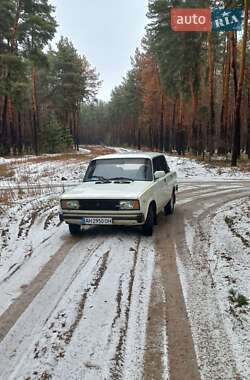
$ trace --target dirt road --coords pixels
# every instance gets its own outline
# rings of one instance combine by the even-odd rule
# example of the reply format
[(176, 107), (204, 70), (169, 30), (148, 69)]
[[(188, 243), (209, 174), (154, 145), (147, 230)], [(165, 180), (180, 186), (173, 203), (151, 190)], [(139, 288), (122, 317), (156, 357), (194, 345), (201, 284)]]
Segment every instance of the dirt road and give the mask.
[[(233, 380), (237, 379), (237, 370), (213, 290), (213, 275), (210, 271), (207, 254), (207, 242), (204, 233), (204, 221), (211, 220), (217, 209), (229, 201), (250, 195), (250, 181), (202, 182), (187, 181), (181, 183), (175, 215), (170, 217), (160, 216), (153, 238), (143, 238), (138, 231), (131, 230), (90, 228), (77, 238), (69, 237), (66, 226), (60, 226), (61, 245), (40, 270), (30, 284), (26, 284), (24, 278), (21, 292), (0, 315), (0, 379), (88, 379), (147, 379), (194, 380), (198, 379)], [(1, 284), (6, 294), (13, 288), (15, 279), (21, 274), (18, 269)], [(195, 226), (195, 255), (189, 248), (188, 226)], [(49, 251), (51, 237), (44, 244), (44, 250)]]

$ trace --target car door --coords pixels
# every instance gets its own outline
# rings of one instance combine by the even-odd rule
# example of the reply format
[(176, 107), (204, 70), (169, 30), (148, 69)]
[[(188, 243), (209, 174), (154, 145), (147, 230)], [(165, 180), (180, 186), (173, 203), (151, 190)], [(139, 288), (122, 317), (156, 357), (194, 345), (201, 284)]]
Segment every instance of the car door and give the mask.
[(165, 205), (168, 203), (171, 198), (172, 194), (172, 190), (173, 185), (172, 174), (166, 160), (165, 156), (162, 156), (162, 164), (164, 168), (165, 174), (166, 172), (165, 183)]
[(168, 188), (166, 180), (167, 172), (167, 166), (166, 161), (164, 155), (156, 157), (153, 160), (153, 171), (154, 173), (158, 171), (164, 171), (166, 174), (166, 176), (161, 178), (157, 180), (155, 180), (154, 189), (154, 194), (157, 205), (158, 210), (163, 208), (166, 204), (166, 200), (168, 197)]
[(166, 156), (162, 155), (160, 157), (160, 164), (161, 170), (165, 172), (166, 175), (165, 176), (163, 186), (163, 202), (164, 206), (168, 203), (171, 197), (172, 193), (172, 186), (171, 175), (170, 170), (165, 157)]

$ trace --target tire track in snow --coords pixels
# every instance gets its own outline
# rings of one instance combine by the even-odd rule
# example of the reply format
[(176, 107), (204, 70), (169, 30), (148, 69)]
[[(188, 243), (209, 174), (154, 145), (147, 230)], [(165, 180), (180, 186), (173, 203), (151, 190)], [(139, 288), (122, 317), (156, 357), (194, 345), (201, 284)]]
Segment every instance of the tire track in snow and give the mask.
[[(138, 251), (140, 243), (140, 238), (136, 245), (136, 249), (132, 249), (133, 255), (133, 263), (132, 267), (130, 271), (130, 278), (128, 286), (128, 293), (126, 301), (126, 307), (124, 311), (125, 320), (123, 324), (119, 329), (119, 340), (116, 349), (115, 355), (112, 359), (113, 363), (114, 363), (110, 371), (111, 379), (116, 380), (120, 379), (122, 374), (122, 370), (124, 362), (125, 345), (128, 327), (129, 316), (131, 303), (132, 293), (135, 276), (135, 270), (137, 262)], [(111, 326), (115, 327), (114, 320)], [(120, 291), (120, 286), (118, 291)], [(119, 297), (118, 300), (119, 303)]]
[[(82, 378), (86, 380), (106, 378), (111, 379), (115, 364), (114, 360), (119, 343), (122, 342), (121, 359), (118, 374), (120, 378), (131, 380), (134, 374), (136, 379), (143, 379), (143, 356), (145, 344), (148, 305), (149, 301), (154, 260), (154, 251), (151, 239), (143, 239), (139, 245), (140, 237), (130, 231), (126, 232), (114, 231), (113, 236), (105, 240), (103, 245), (92, 256), (89, 263), (80, 272), (43, 325), (40, 331), (35, 334), (28, 353), (22, 355), (14, 371), (12, 370), (10, 379), (17, 379), (30, 376), (33, 380), (39, 379), (43, 376), (51, 376), (55, 379), (78, 379)], [(70, 344), (63, 344), (63, 334), (75, 323), (74, 333), (70, 335)], [(76, 256), (82, 251), (86, 241), (82, 240), (73, 249)]]
[[(40, 243), (38, 237), (40, 234), (43, 219), (48, 218), (46, 217), (52, 213), (51, 209), (54, 210), (57, 208), (52, 204), (44, 206), (39, 205), (31, 210), (29, 209), (24, 211), (26, 215), (22, 218), (16, 230), (12, 231), (8, 231), (8, 235), (9, 245), (11, 242), (11, 240), (15, 241), (15, 245), (13, 245), (13, 250), (17, 250), (16, 255), (12, 255), (14, 259), (10, 259), (10, 266), (8, 271), (6, 270), (1, 277), (0, 281), (0, 285), (2, 285), (12, 278), (23, 266), (27, 265), (35, 250), (39, 249), (46, 242), (54, 235), (55, 231), (48, 231), (47, 236)], [(8, 261), (9, 252), (2, 252), (3, 264), (6, 257)], [(30, 237), (32, 234), (34, 230), (34, 236)], [(16, 213), (17, 215), (20, 210), (18, 209)], [(36, 244), (36, 238), (38, 241)]]
[[(232, 380), (236, 378), (237, 374), (236, 365), (232, 351), (217, 304), (216, 294), (213, 290), (214, 285), (213, 276), (211, 272), (206, 253), (208, 249), (209, 243), (201, 225), (209, 215), (211, 218), (219, 207), (232, 200), (239, 199), (249, 194), (249, 190), (244, 183), (236, 188), (223, 191), (222, 188), (219, 192), (217, 186), (215, 194), (210, 193), (207, 197), (203, 194), (192, 199), (185, 199), (179, 203), (185, 205), (180, 212), (186, 219), (186, 228), (195, 228), (197, 234), (193, 237), (191, 231), (185, 236), (185, 231), (181, 232), (183, 219), (182, 221), (178, 215), (176, 221), (175, 230), (170, 229), (176, 249), (178, 270), (180, 274), (187, 310), (192, 329), (192, 333), (198, 362), (202, 379), (227, 379)], [(190, 252), (189, 246), (195, 244), (195, 255)], [(177, 237), (182, 235), (182, 239)], [(201, 211), (198, 214), (197, 209)], [(183, 239), (187, 239), (186, 243)]]
[(167, 328), (166, 305), (166, 301), (165, 292), (161, 282), (162, 275), (161, 268), (159, 264), (158, 257), (156, 257), (156, 263), (155, 270), (152, 282), (151, 299), (149, 310), (149, 313), (147, 329), (147, 343), (144, 355), (144, 380), (158, 380), (156, 379), (169, 380), (168, 348), (168, 333)]
[[(96, 272), (92, 273), (93, 277), (91, 282), (89, 286), (85, 289), (80, 298), (79, 302), (76, 306), (76, 312), (75, 317), (68, 328), (64, 331), (59, 329), (59, 331), (55, 330), (55, 324), (53, 323), (50, 325), (49, 330), (54, 329), (52, 332), (58, 334), (56, 335), (57, 343), (55, 339), (53, 342), (54, 347), (59, 347), (56, 351), (57, 358), (63, 358), (65, 355), (66, 346), (70, 344), (74, 333), (84, 315), (84, 311), (87, 300), (95, 293), (98, 288), (107, 268), (107, 263), (109, 256), (110, 251), (107, 251), (98, 261), (96, 265), (95, 271)], [(42, 356), (42, 350), (47, 346), (43, 346), (39, 351), (39, 341), (35, 344), (34, 357), (37, 359)], [(59, 322), (63, 317), (65, 320), (65, 313), (59, 312), (56, 318)], [(66, 323), (64, 321), (61, 325), (62, 327), (66, 327)], [(50, 376), (49, 371), (45, 371), (47, 375)], [(99, 245), (97, 249), (101, 247)], [(78, 271), (78, 275), (80, 274)]]
[[(36, 277), (28, 287), (24, 291), (18, 299), (1, 315), (0, 320), (0, 343), (5, 337), (24, 312), (47, 283), (51, 279), (55, 272), (60, 266), (63, 262), (71, 250), (79, 241), (74, 238), (70, 238), (57, 252), (52, 258), (42, 269)], [(103, 241), (97, 243), (95, 247), (91, 249), (91, 247), (87, 253), (87, 257), (84, 257), (84, 260), (78, 264), (71, 277), (69, 283), (64, 284), (63, 288), (65, 292), (74, 280), (83, 269), (86, 264), (90, 256), (99, 248)]]
[(122, 379), (126, 380), (137, 379), (144, 379), (144, 353), (147, 347), (146, 344), (146, 332), (148, 321), (148, 315), (153, 275), (155, 263), (155, 245), (153, 244), (151, 239), (142, 238), (139, 247), (135, 272), (130, 308), (130, 314), (127, 332)]
[[(153, 283), (149, 314), (150, 319), (147, 331), (147, 349), (145, 357), (144, 379), (154, 380), (159, 379), (170, 380), (191, 379), (200, 378), (199, 369), (204, 367), (205, 361), (212, 362), (215, 357), (216, 348), (212, 348), (210, 343), (211, 352), (206, 351), (206, 360), (200, 354), (204, 348), (197, 337), (197, 331), (201, 334), (202, 330), (196, 327), (196, 331), (190, 328), (186, 310), (190, 311), (190, 306), (186, 302), (186, 295), (187, 289), (181, 272), (181, 279), (178, 280), (179, 274), (179, 254), (176, 260), (175, 242), (178, 247), (178, 252), (182, 252), (182, 256), (192, 258), (185, 254), (185, 232), (182, 228), (182, 215), (188, 216), (190, 225), (193, 226), (230, 199), (243, 198), (249, 191), (245, 184), (220, 182), (203, 186), (199, 189), (195, 186), (191, 188), (189, 183), (187, 191), (184, 186), (177, 196), (177, 206), (176, 215), (166, 219), (166, 224), (162, 221), (157, 228), (156, 237), (158, 236), (156, 267)], [(222, 359), (218, 367), (219, 358), (215, 365), (217, 366), (210, 378), (214, 378), (216, 371), (225, 364)], [(192, 310), (199, 309), (199, 293), (196, 297), (197, 302), (196, 306), (191, 307)], [(164, 295), (160, 297), (162, 284), (166, 295), (166, 304), (164, 300)], [(210, 330), (211, 337), (206, 337), (217, 344)], [(220, 337), (224, 339), (222, 326)], [(196, 287), (195, 277), (191, 282)], [(179, 286), (179, 295), (176, 295), (176, 290)], [(204, 315), (204, 322), (209, 316)], [(174, 285), (177, 281), (179, 285)], [(233, 367), (233, 358), (231, 366)], [(195, 266), (195, 262), (191, 264)]]
[[(32, 380), (39, 378), (51, 368), (55, 379), (70, 379), (83, 378), (87, 380), (105, 378), (110, 378), (111, 370), (117, 371), (119, 378), (129, 380), (133, 378), (142, 379), (142, 360), (145, 347), (144, 342), (144, 337), (147, 321), (147, 303), (151, 286), (152, 256), (147, 250), (145, 243), (151, 244), (151, 240), (143, 238), (139, 244), (138, 235), (113, 229), (102, 230), (98, 229), (91, 229), (78, 240), (74, 240), (74, 244), (70, 252), (66, 248), (65, 259), (59, 265), (43, 288), (20, 317), (0, 346), (0, 369), (4, 368), (4, 373), (8, 379), (20, 379), (22, 375), (32, 373)], [(37, 341), (41, 343), (41, 353), (43, 348), (43, 339), (51, 331), (57, 340), (57, 335), (69, 330), (71, 326), (75, 326), (65, 350), (52, 342), (50, 347), (56, 349), (54, 358), (48, 357), (34, 359), (34, 348)], [(191, 212), (195, 217), (196, 208), (208, 209), (218, 201), (220, 196), (226, 196), (217, 187), (217, 191), (203, 199), (201, 194), (191, 200), (190, 204), (181, 208), (184, 213)], [(161, 338), (164, 342), (162, 367), (166, 366), (166, 328), (161, 330)], [(68, 311), (74, 307), (74, 318), (67, 324), (67, 318), (64, 311)], [(167, 225), (161, 226), (169, 228), (169, 222), (178, 227), (178, 221), (175, 217), (167, 219)], [(93, 237), (100, 245), (97, 250), (93, 252)], [(118, 351), (119, 364), (116, 368), (115, 358)], [(227, 194), (226, 197), (235, 196), (232, 189), (232, 194)], [(67, 244), (73, 239), (67, 236)], [(109, 250), (107, 261), (103, 259)], [(168, 372), (166, 368), (163, 372), (166, 377)], [(52, 325), (56, 319), (58, 326)], [(181, 192), (180, 199), (185, 200)], [(98, 268), (102, 269), (97, 276)], [(163, 238), (166, 238), (164, 228)], [(168, 274), (168, 268), (163, 276)], [(75, 290), (77, 297), (73, 298)], [(135, 262), (135, 253), (137, 257)]]

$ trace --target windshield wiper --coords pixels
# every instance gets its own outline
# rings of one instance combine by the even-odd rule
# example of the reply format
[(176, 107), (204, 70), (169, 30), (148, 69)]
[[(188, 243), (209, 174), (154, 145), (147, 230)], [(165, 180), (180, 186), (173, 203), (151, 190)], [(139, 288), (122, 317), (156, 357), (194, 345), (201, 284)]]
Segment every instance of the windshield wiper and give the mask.
[(130, 178), (124, 177), (113, 177), (115, 178), (110, 178), (111, 181), (127, 181), (134, 182), (134, 180)]
[(99, 181), (100, 181), (104, 183), (110, 183), (112, 182), (108, 179), (102, 176), (94, 176), (90, 178), (92, 179), (96, 178), (98, 182)]

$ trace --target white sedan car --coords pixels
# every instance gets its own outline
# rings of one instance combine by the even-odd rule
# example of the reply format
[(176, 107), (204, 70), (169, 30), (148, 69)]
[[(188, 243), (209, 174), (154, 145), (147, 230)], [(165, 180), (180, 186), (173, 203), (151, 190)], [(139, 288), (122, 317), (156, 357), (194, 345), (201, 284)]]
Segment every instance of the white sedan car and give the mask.
[(168, 166), (165, 156), (159, 153), (133, 153), (131, 154), (115, 154), (98, 157), (91, 161), (86, 172), (83, 183), (70, 191), (63, 194), (60, 201), (60, 220), (66, 222), (69, 226), (70, 233), (74, 235), (80, 233), (82, 226), (91, 225), (109, 225), (132, 226), (142, 226), (143, 233), (148, 236), (152, 235), (154, 226), (157, 222), (157, 215), (164, 209), (166, 214), (172, 214), (176, 200), (177, 182), (177, 176), (175, 172), (171, 172)]

